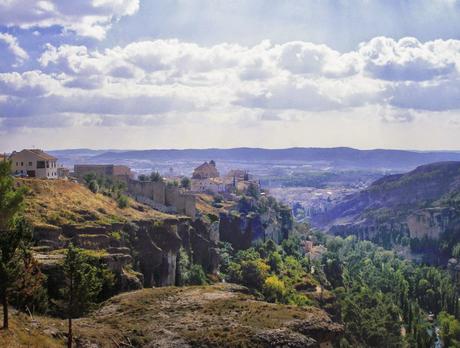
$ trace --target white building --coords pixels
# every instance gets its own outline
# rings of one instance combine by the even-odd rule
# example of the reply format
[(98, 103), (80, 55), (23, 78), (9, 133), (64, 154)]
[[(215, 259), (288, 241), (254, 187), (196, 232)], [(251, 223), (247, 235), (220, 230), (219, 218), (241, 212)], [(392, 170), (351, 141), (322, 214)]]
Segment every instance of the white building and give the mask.
[(19, 152), (14, 151), (9, 158), (12, 163), (12, 173), (16, 175), (21, 175), (29, 177), (56, 179), (58, 178), (58, 172), (57, 159), (41, 150), (37, 149), (25, 149)]
[(220, 178), (193, 179), (192, 177), (191, 182), (191, 191), (196, 192), (211, 192), (216, 194), (218, 193), (225, 192), (225, 185), (224, 181)]

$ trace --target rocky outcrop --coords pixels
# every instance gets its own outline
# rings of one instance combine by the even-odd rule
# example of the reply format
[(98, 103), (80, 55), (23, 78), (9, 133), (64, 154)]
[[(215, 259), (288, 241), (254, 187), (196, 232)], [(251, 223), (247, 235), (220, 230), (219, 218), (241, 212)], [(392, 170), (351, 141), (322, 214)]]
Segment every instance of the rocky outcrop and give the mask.
[(293, 222), (291, 210), (286, 208), (280, 208), (279, 211), (268, 209), (262, 213), (248, 212), (248, 213), (233, 211), (225, 213), (220, 213), (219, 218), (219, 232), (220, 240), (228, 242), (232, 244), (233, 248), (237, 250), (246, 249), (259, 242), (264, 242), (269, 239), (273, 240), (277, 243), (281, 243), (284, 239), (288, 238), (289, 234), (293, 227)]
[[(248, 289), (234, 284), (219, 284), (211, 286), (146, 289), (117, 296), (111, 299), (89, 319), (81, 319), (75, 324), (80, 336), (89, 346), (124, 346), (123, 342), (131, 342), (133, 346), (146, 347), (311, 347), (317, 348), (336, 345), (344, 333), (343, 325), (333, 321), (327, 313), (321, 309), (313, 307), (299, 307), (258, 301), (248, 293)], [(105, 335), (96, 334), (104, 331)]]

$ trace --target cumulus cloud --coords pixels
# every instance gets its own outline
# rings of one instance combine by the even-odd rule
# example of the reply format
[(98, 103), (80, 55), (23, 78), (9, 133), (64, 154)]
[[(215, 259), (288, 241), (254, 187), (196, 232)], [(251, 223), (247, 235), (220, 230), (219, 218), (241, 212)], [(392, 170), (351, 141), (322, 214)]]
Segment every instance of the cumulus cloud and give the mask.
[(40, 71), (28, 71), (21, 74), (16, 72), (6, 73), (0, 73), (0, 95), (20, 97), (26, 99), (30, 97), (40, 96), (59, 88), (59, 82), (49, 75), (45, 74)]
[(28, 54), (19, 44), (17, 38), (10, 34), (6, 33), (0, 33), (0, 41), (4, 42), (6, 45), (9, 52), (14, 55), (18, 63), (22, 63), (29, 58)]
[(47, 45), (38, 60), (40, 70), (0, 74), (0, 106), (2, 118), (19, 118), (14, 121), (2, 122), (7, 125), (17, 125), (37, 115), (38, 119), (30, 124), (36, 125), (49, 119), (40, 115), (65, 115), (57, 125), (67, 120), (94, 118), (98, 126), (110, 126), (120, 124), (143, 124), (173, 117), (187, 117), (192, 114), (197, 119), (203, 120), (208, 116), (212, 122), (226, 122), (238, 115), (256, 115), (255, 119), (262, 121), (276, 120), (285, 121), (296, 119), (302, 113), (323, 112), (324, 114), (373, 106), (386, 110), (370, 116), (391, 123), (413, 122), (418, 111), (447, 111), (460, 109), (460, 40), (439, 40), (422, 43), (412, 38), (397, 40), (379, 37), (362, 44), (353, 51), (341, 53), (326, 46), (298, 41), (275, 45), (267, 41), (251, 47), (228, 43), (206, 46), (174, 40), (141, 41), (105, 49), (91, 49), (83, 45)]
[(390, 38), (381, 37), (377, 37), (365, 43), (361, 44), (358, 52), (362, 58), (365, 65), (364, 70), (366, 73), (373, 77), (385, 80), (404, 80), (421, 81), (458, 74), (460, 70), (460, 41), (456, 40), (439, 40), (427, 42), (423, 44), (416, 39), (411, 37), (403, 38), (398, 41)]
[(9, 0), (5, 1), (0, 1), (0, 23), (6, 26), (14, 26), (26, 29), (38, 27), (43, 28), (54, 26), (60, 26), (67, 30), (72, 31), (82, 36), (92, 37), (98, 39), (103, 39), (112, 22), (124, 16), (130, 16), (137, 12), (139, 8), (139, 0), (90, 0), (68, 1), (60, 1), (42, 0), (38, 1), (20, 0)]

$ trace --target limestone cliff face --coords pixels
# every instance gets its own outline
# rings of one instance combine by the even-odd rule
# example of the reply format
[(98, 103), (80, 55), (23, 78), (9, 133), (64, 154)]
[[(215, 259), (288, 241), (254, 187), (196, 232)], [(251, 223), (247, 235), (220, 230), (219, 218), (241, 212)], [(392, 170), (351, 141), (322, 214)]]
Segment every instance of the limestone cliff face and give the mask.
[[(48, 228), (42, 227), (35, 230), (34, 237), (37, 247), (39, 260), (48, 265), (47, 270), (52, 268), (49, 262), (52, 258), (46, 256), (47, 253), (65, 248), (69, 242), (86, 250), (93, 250), (99, 252), (101, 261), (121, 279), (121, 291), (136, 289), (142, 287), (176, 285), (179, 276), (177, 262), (180, 248), (184, 248), (195, 264), (201, 264), (208, 273), (216, 273), (218, 265), (218, 257), (216, 241), (212, 239), (210, 226), (200, 220), (193, 221), (186, 217), (180, 217), (161, 220), (142, 220), (121, 224), (91, 227), (83, 227), (76, 225), (66, 225), (59, 227)], [(140, 274), (134, 275), (126, 271), (127, 266), (139, 270)]]
[(293, 221), (291, 211), (283, 208), (278, 211), (268, 209), (262, 213), (248, 212), (250, 213), (238, 213), (234, 211), (220, 214), (219, 235), (222, 241), (230, 242), (235, 250), (250, 248), (255, 243), (262, 242), (271, 239), (280, 244), (284, 239), (288, 238), (290, 232), (293, 226)]
[(460, 162), (444, 162), (422, 166), (409, 173), (388, 176), (374, 182), (369, 188), (345, 198), (326, 213), (315, 216), (312, 220), (313, 225), (327, 230), (338, 235), (355, 235), (363, 239), (368, 239), (387, 246), (400, 243), (404, 237), (414, 240), (437, 240), (449, 233), (457, 233), (460, 239), (460, 207), (458, 203), (460, 196)]

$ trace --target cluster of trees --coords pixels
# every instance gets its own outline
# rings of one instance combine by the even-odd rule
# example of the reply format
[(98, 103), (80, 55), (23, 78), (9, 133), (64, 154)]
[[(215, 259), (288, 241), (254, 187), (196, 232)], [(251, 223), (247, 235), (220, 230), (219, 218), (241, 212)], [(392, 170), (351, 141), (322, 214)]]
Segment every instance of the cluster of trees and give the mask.
[[(138, 176), (138, 180), (140, 181), (149, 182), (164, 182), (164, 180), (160, 173), (156, 171), (155, 171), (148, 175), (142, 174)], [(187, 177), (182, 177), (180, 181), (180, 182), (176, 180), (167, 182), (167, 185), (172, 186), (181, 187), (185, 189), (190, 189), (191, 185), (191, 180)]]
[[(31, 252), (32, 229), (24, 217), (23, 212), (23, 206), (25, 190), (23, 187), (15, 187), (13, 179), (10, 175), (10, 162), (4, 160), (0, 165), (0, 297), (2, 302), (3, 316), (3, 328), (7, 330), (9, 326), (9, 305), (11, 304), (30, 313), (36, 311), (45, 311), (48, 306), (48, 294), (46, 290), (46, 277), (41, 273), (37, 263)], [(63, 263), (64, 283), (59, 285), (60, 301), (60, 307), (68, 319), (68, 347), (72, 347), (72, 319), (86, 313), (100, 297), (111, 294), (110, 283), (114, 281), (114, 277), (106, 268), (95, 266), (85, 254), (79, 249), (70, 244)]]
[(342, 346), (363, 347), (401, 347), (407, 344), (416, 347), (432, 347), (436, 339), (435, 330), (432, 319), (443, 311), (456, 319), (459, 315), (458, 302), (458, 289), (448, 273), (437, 268), (424, 265), (418, 265), (398, 257), (391, 251), (385, 250), (368, 241), (359, 241), (352, 237), (345, 238), (331, 238), (326, 242), (327, 251), (323, 256), (321, 265), (328, 280), (337, 297), (341, 310), (341, 316), (347, 330)]
[(128, 197), (122, 193), (126, 190), (126, 185), (124, 182), (117, 180), (112, 177), (104, 175), (93, 173), (87, 173), (83, 178), (85, 184), (94, 194), (99, 192), (107, 196), (114, 198), (117, 202), (119, 208), (124, 208), (128, 207), (129, 203)]
[[(327, 236), (321, 233), (312, 231), (303, 224), (297, 224), (293, 234), (279, 245), (269, 240), (263, 244), (235, 252), (229, 244), (222, 243), (220, 251), (222, 276), (228, 281), (243, 284), (266, 301), (302, 305), (313, 305), (322, 306), (344, 323), (345, 334), (340, 347), (432, 347), (438, 339), (435, 328), (439, 326), (440, 336), (446, 347), (456, 347), (460, 341), (460, 316), (458, 302), (459, 292), (456, 284), (447, 272), (438, 268), (425, 265), (418, 265), (397, 256), (394, 252), (386, 250), (369, 241), (361, 241), (353, 237), (344, 238)], [(326, 245), (326, 251), (320, 259), (311, 260), (301, 247), (303, 239)], [(323, 290), (329, 296), (335, 296), (335, 305), (332, 306), (322, 299)], [(321, 296), (315, 296), (315, 289), (321, 291)]]
[(262, 299), (272, 302), (301, 305), (313, 304), (313, 300), (297, 289), (309, 289), (314, 292), (319, 283), (311, 273), (311, 262), (301, 253), (300, 240), (299, 236), (293, 236), (278, 245), (271, 240), (257, 246), (244, 250), (234, 251), (230, 243), (221, 243), (220, 251), (221, 265), (220, 272), (226, 281), (241, 284), (246, 286)]

